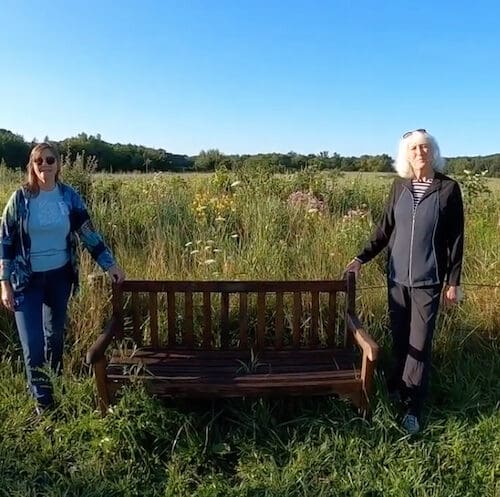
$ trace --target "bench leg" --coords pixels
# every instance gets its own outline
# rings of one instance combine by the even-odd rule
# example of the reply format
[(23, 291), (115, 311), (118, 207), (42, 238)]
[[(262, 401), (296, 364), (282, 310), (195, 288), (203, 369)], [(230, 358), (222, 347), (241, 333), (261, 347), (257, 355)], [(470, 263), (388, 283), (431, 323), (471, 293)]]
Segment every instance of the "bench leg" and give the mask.
[(372, 393), (373, 389), (373, 385), (375, 366), (375, 361), (370, 361), (365, 355), (363, 358), (362, 371), (362, 375), (363, 389), (361, 397), (360, 409), (364, 417), (367, 417), (370, 413), (370, 397)]
[(356, 408), (359, 412), (361, 412), (363, 407), (363, 392), (361, 391), (357, 391), (348, 394), (347, 397)]
[(103, 418), (107, 413), (110, 401), (108, 388), (107, 385), (106, 362), (106, 358), (102, 357), (99, 361), (94, 364), (94, 370), (96, 382), (98, 399), (98, 406), (100, 409)]

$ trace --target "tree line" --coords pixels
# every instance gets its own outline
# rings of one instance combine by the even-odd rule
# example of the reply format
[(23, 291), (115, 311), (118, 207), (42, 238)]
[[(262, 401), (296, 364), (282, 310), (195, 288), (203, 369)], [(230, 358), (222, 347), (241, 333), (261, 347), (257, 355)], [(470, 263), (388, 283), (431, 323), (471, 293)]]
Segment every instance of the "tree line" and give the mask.
[[(250, 164), (271, 168), (276, 171), (289, 171), (300, 170), (306, 167), (315, 167), (320, 170), (329, 169), (344, 171), (356, 171), (387, 172), (392, 170), (392, 159), (388, 154), (374, 155), (363, 155), (359, 157), (347, 157), (325, 151), (315, 154), (306, 155), (290, 152), (286, 154), (272, 153), (249, 155), (226, 155), (215, 149), (201, 151), (196, 157), (171, 153), (161, 148), (157, 149), (133, 144), (108, 143), (98, 134), (94, 136), (81, 133), (76, 136), (59, 141), (50, 141), (58, 147), (59, 152), (72, 160), (83, 153), (95, 157), (98, 171), (109, 172), (152, 172), (169, 171), (173, 172), (210, 171), (223, 167), (231, 169)], [(24, 168), (27, 163), (30, 151), (36, 141), (26, 142), (22, 136), (5, 129), (0, 129), (0, 162), (11, 168)], [(490, 176), (500, 176), (500, 153), (486, 156), (460, 157), (447, 158), (447, 172), (460, 173), (466, 170), (473, 172), (481, 172), (487, 169)], [(49, 141), (47, 136), (43, 141)]]

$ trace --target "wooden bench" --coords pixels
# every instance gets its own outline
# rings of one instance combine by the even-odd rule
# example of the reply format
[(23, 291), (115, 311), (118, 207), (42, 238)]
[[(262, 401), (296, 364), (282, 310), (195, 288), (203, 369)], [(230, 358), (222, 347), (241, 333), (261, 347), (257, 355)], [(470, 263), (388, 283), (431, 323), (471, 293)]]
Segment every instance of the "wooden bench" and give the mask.
[[(330, 281), (127, 281), (112, 287), (113, 313), (110, 322), (88, 351), (86, 359), (93, 366), (97, 387), (99, 406), (103, 415), (121, 386), (133, 380), (143, 381), (150, 392), (160, 397), (216, 398), (220, 397), (297, 396), (334, 394), (349, 397), (358, 408), (366, 413), (379, 347), (363, 328), (355, 313), (355, 279), (351, 272), (344, 280)], [(113, 350), (106, 350), (113, 341)]]

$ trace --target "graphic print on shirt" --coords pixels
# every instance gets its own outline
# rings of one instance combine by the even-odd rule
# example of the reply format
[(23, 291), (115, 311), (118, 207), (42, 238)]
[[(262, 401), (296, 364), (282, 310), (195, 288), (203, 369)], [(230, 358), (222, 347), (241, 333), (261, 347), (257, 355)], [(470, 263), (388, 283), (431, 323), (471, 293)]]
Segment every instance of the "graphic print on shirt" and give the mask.
[(36, 224), (41, 228), (46, 228), (60, 224), (63, 219), (70, 214), (66, 205), (63, 201), (55, 202), (51, 199), (45, 199), (41, 198), (38, 207), (31, 215), (36, 216)]

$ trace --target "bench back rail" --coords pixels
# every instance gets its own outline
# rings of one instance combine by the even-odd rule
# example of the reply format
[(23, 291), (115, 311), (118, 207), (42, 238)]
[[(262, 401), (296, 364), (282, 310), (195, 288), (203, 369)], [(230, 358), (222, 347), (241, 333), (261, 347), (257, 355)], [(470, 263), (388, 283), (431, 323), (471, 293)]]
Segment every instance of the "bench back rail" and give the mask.
[(294, 349), (328, 347), (342, 347), (352, 344), (352, 337), (348, 331), (346, 314), (354, 312), (355, 278), (351, 275), (344, 280), (326, 281), (153, 281), (128, 280), (113, 287), (113, 315), (117, 324), (117, 337), (131, 336), (136, 345), (170, 349), (235, 350)]

